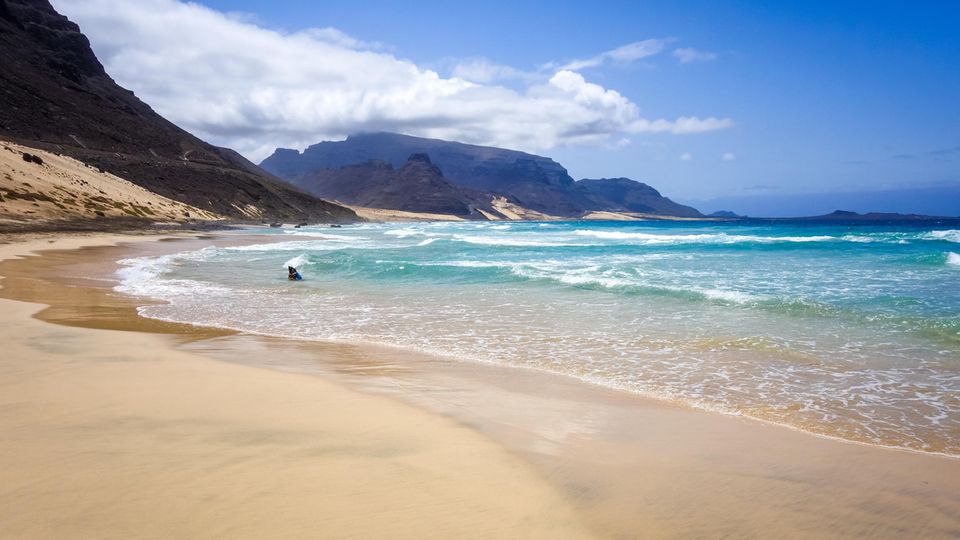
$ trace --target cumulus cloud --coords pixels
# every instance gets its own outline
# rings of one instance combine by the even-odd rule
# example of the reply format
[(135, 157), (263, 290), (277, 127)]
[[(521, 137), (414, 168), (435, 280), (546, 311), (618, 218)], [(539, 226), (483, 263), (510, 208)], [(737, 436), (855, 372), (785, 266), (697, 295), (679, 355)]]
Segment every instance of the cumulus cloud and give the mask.
[(724, 161), (733, 161), (736, 159), (735, 154), (728, 152), (722, 154), (721, 159)]
[(700, 61), (711, 61), (716, 59), (718, 55), (715, 53), (707, 51), (701, 51), (694, 48), (678, 48), (673, 51), (673, 56), (677, 58), (682, 63), (688, 63)]
[[(56, 8), (81, 25), (110, 75), (172, 121), (210, 142), (234, 148), (257, 162), (279, 146), (301, 148), (321, 140), (339, 139), (357, 132), (390, 131), (540, 152), (561, 145), (606, 144), (636, 133), (696, 133), (730, 127), (731, 119), (684, 116), (674, 120), (642, 118), (638, 106), (616, 91), (591, 83), (573, 69), (558, 69), (531, 79), (485, 60), (462, 66), (458, 75), (446, 77), (388, 53), (379, 44), (362, 42), (336, 29), (326, 28), (284, 33), (264, 28), (251, 21), (178, 0), (53, 0)], [(600, 55), (601, 61), (632, 61), (659, 52), (665, 45), (656, 39), (631, 44)], [(496, 79), (522, 78), (522, 88), (514, 89), (492, 84)]]

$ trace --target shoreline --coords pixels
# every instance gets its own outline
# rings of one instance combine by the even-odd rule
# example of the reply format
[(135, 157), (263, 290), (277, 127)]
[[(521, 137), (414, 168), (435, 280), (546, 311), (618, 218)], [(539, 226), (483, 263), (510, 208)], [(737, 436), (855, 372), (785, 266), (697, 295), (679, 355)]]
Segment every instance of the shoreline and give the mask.
[[(752, 419), (683, 408), (543, 372), (445, 361), (420, 354), (361, 346), (309, 343), (224, 332), (181, 341), (172, 349), (235, 363), (251, 363), (265, 373), (289, 370), (295, 363), (315, 379), (347, 386), (364, 394), (383, 394), (464, 426), (528, 463), (572, 504), (593, 530), (605, 535), (643, 534), (653, 536), (733, 534), (751, 536), (777, 531), (790, 537), (815, 530), (817, 535), (843, 537), (869, 536), (868, 531), (893, 530), (906, 518), (914, 528), (905, 536), (947, 537), (960, 523), (960, 499), (951, 493), (960, 488), (960, 463), (955, 459), (917, 452), (898, 452), (871, 444), (843, 445), (831, 438)], [(784, 470), (806, 491), (814, 488), (826, 502), (800, 501), (797, 486), (781, 485)], [(730, 518), (744, 511), (748, 502), (762, 510), (757, 519)], [(896, 511), (883, 515), (861, 508), (892, 503)], [(877, 490), (916, 491), (887, 501)], [(842, 526), (823, 520), (822, 512), (844, 514)], [(702, 490), (736, 500), (722, 504), (696, 492)], [(935, 514), (918, 516), (922, 506), (932, 501)], [(261, 358), (283, 356), (282, 365), (270, 365)], [(74, 254), (78, 260), (92, 260), (104, 254)], [(918, 481), (905, 472), (889, 473), (890, 468), (917, 471)], [(879, 484), (869, 476), (882, 471), (887, 477)], [(607, 456), (605, 464), (594, 463), (597, 455)], [(546, 433), (562, 426), (566, 434)], [(150, 324), (141, 318), (139, 331)], [(658, 500), (666, 493), (671, 503)]]

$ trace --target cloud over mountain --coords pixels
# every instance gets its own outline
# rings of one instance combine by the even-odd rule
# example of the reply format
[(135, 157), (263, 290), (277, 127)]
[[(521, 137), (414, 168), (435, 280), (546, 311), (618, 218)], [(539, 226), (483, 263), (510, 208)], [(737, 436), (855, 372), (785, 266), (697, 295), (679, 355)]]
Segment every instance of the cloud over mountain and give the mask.
[(178, 0), (54, 0), (55, 7), (80, 24), (109, 73), (122, 85), (133, 90), (160, 113), (198, 136), (238, 150), (257, 161), (278, 146), (301, 148), (320, 139), (335, 139), (362, 131), (391, 131), (534, 151), (565, 145), (608, 143), (634, 133), (694, 133), (730, 127), (731, 119), (688, 117), (673, 119), (643, 119), (638, 106), (618, 92), (589, 82), (575, 70), (609, 61), (630, 61), (661, 52), (665, 44), (659, 40), (636, 42), (590, 59), (572, 62), (542, 77), (524, 77), (521, 89), (495, 85), (491, 80), (517, 74), (477, 63), (472, 72), (447, 78), (387, 52), (382, 45), (361, 42), (336, 29), (328, 28), (286, 33), (261, 27), (246, 19)]

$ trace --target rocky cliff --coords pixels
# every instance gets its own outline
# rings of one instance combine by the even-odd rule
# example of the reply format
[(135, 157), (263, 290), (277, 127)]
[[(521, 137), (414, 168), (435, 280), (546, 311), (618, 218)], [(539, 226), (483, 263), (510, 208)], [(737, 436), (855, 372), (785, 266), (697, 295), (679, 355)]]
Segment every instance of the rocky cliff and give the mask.
[[(330, 176), (334, 170), (377, 159), (384, 164), (399, 168), (412, 153), (425, 153), (443, 171), (444, 177), (453, 184), (484, 195), (485, 199), (502, 196), (512, 204), (548, 215), (566, 217), (579, 217), (595, 211), (629, 212), (684, 217), (703, 217), (696, 209), (675, 203), (647, 185), (624, 178), (574, 181), (561, 165), (549, 158), (517, 151), (388, 133), (375, 133), (350, 136), (345, 141), (317, 143), (301, 153), (295, 150), (279, 149), (260, 164), (263, 168), (323, 196), (333, 196), (324, 191), (316, 191), (315, 185), (304, 183), (304, 179)], [(390, 201), (396, 205), (402, 197), (402, 192)]]
[(511, 150), (389, 133), (352, 135), (343, 141), (318, 143), (306, 149), (303, 153), (287, 149), (279, 149), (260, 164), (267, 171), (295, 182), (298, 176), (324, 169), (334, 169), (373, 160), (380, 160), (397, 167), (402, 166), (411, 154), (419, 153), (428, 154), (450, 182), (477, 192), (506, 196), (523, 207), (553, 215), (576, 216), (586, 210), (585, 203), (576, 192), (574, 181), (562, 166), (549, 158)]
[(381, 160), (373, 160), (334, 169), (322, 169), (294, 177), (294, 181), (311, 192), (323, 197), (358, 206), (425, 213), (446, 214), (464, 217), (484, 218), (477, 209), (496, 215), (497, 211), (491, 206), (491, 197), (451, 183), (431, 160), (427, 154), (418, 153), (410, 155), (406, 162), (398, 169), (391, 164)]
[(626, 178), (615, 178), (611, 179), (583, 179), (576, 182), (576, 188), (588, 202), (589, 210), (626, 212), (686, 217), (704, 217), (701, 213), (694, 208), (676, 203), (668, 198), (663, 197), (657, 190), (646, 184)]

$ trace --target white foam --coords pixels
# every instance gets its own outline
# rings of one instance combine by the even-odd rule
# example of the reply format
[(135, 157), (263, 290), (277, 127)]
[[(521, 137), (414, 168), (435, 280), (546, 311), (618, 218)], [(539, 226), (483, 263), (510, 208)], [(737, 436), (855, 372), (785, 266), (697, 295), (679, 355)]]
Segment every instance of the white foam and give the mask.
[(216, 254), (216, 248), (210, 247), (193, 252), (186, 252), (154, 257), (146, 257), (126, 259), (117, 262), (123, 266), (115, 272), (121, 282), (113, 289), (131, 295), (167, 300), (173, 297), (205, 294), (217, 296), (230, 293), (229, 289), (186, 279), (164, 279), (162, 276), (184, 261), (202, 261)]
[(739, 291), (712, 289), (702, 289), (697, 291), (710, 299), (726, 301), (739, 304), (745, 304), (762, 300), (762, 297), (760, 297)]
[(956, 243), (960, 243), (960, 230), (949, 229), (951, 230), (938, 230), (932, 231), (924, 235), (926, 239), (939, 240), (943, 240)]
[(421, 263), (420, 266), (448, 267), (469, 268), (505, 268), (517, 265), (518, 263), (487, 261), (475, 261), (466, 260), (462, 261), (444, 261), (433, 263)]
[(338, 241), (349, 242), (366, 239), (362, 237), (358, 237), (325, 233), (307, 231), (293, 230), (283, 231), (288, 235), (302, 237), (306, 237)]
[(362, 238), (352, 239), (350, 240), (357, 243), (349, 245), (339, 242), (297, 241), (280, 242), (263, 244), (256, 244), (241, 246), (234, 246), (223, 248), (228, 251), (251, 252), (316, 251), (330, 251), (348, 249), (381, 249), (382, 247), (372, 243), (365, 243)]
[(424, 240), (417, 244), (418, 247), (425, 246), (431, 244), (437, 240), (437, 238), (429, 238)]
[(399, 229), (387, 230), (382, 234), (389, 236), (394, 236), (400, 238), (404, 238), (412, 236), (423, 236), (426, 234), (421, 231), (415, 229), (409, 228)]
[(724, 233), (698, 234), (681, 234), (671, 235), (636, 232), (608, 231), (586, 230), (580, 229), (573, 232), (579, 236), (587, 236), (601, 239), (618, 240), (637, 240), (644, 244), (679, 244), (693, 243), (716, 244), (729, 244), (749, 242), (762, 243), (793, 242), (819, 242), (838, 241), (838, 237), (820, 235), (812, 236), (780, 236), (731, 235)]
[(514, 247), (588, 247), (596, 244), (573, 243), (567, 242), (524, 240), (504, 237), (488, 236), (478, 236), (454, 235), (453, 238), (455, 240), (478, 245), (484, 245)]
[(282, 264), (284, 268), (288, 267), (292, 267), (297, 268), (311, 264), (306, 254), (301, 254), (288, 260)]
[(841, 237), (842, 240), (850, 242), (859, 243), (869, 243), (874, 242), (880, 240), (875, 238), (867, 236), (851, 235), (846, 235)]
[(947, 265), (960, 266), (960, 254), (953, 252), (948, 252), (946, 261)]

